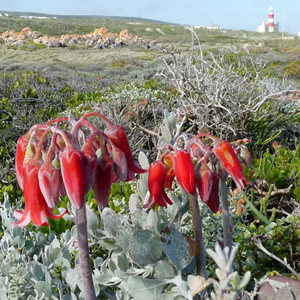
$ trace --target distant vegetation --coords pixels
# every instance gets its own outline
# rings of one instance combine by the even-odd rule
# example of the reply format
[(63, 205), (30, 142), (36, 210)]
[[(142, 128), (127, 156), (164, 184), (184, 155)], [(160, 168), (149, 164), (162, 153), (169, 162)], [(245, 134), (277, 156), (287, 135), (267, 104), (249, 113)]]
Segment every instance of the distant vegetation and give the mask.
[[(84, 19), (79, 17), (71, 16), (73, 18), (65, 18), (58, 16), (58, 18), (41, 19), (26, 19), (14, 16), (8, 17), (0, 17), (0, 33), (9, 30), (21, 31), (25, 27), (29, 27), (33, 30), (39, 31), (45, 34), (57, 36), (64, 34), (86, 34), (92, 32), (96, 28), (105, 27), (112, 32), (119, 32), (126, 28), (131, 34), (140, 36), (144, 38), (157, 40), (161, 42), (174, 43), (190, 43), (191, 35), (189, 31), (182, 25), (174, 24), (170, 24), (139, 18), (123, 18), (99, 17), (97, 16)], [(212, 30), (202, 28), (194, 30), (204, 42), (216, 42), (229, 43), (268, 40), (281, 37), (281, 33), (263, 34), (255, 32), (226, 30), (228, 29)]]

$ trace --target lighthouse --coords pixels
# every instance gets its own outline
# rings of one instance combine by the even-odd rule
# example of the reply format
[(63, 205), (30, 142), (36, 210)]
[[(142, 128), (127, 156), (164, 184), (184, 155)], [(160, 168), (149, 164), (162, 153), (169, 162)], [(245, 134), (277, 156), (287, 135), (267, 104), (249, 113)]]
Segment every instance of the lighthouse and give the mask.
[(273, 7), (270, 7), (269, 11), (268, 20), (268, 32), (273, 32), (275, 31), (274, 20), (274, 11)]
[(258, 26), (257, 31), (262, 33), (269, 32), (279, 32), (279, 23), (278, 21), (275, 25), (274, 20), (274, 11), (273, 7), (270, 7), (268, 17), (268, 22), (262, 22), (262, 24)]

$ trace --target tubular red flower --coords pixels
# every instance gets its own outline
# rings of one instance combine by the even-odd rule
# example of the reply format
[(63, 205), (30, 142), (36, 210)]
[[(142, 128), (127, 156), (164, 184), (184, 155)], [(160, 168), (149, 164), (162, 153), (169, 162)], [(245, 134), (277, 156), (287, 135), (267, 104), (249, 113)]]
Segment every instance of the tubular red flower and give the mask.
[(19, 186), (22, 191), (24, 188), (24, 160), (26, 151), (29, 141), (27, 134), (19, 138), (17, 142), (16, 152), (15, 163), (16, 175)]
[(93, 189), (98, 206), (102, 211), (106, 206), (107, 206), (110, 192), (113, 180), (114, 170), (114, 165), (112, 160), (108, 158), (101, 158), (97, 160), (97, 161), (95, 173), (95, 177), (93, 185)]
[(96, 170), (97, 158), (97, 157), (95, 153), (92, 149), (91, 147), (91, 143), (88, 143), (84, 148), (82, 151), (84, 159), (84, 163), (86, 172), (86, 193), (90, 190), (93, 185)]
[(173, 159), (174, 169), (175, 175), (180, 185), (183, 189), (186, 192), (192, 194), (195, 192), (195, 180), (194, 167), (189, 154), (184, 150), (179, 150), (174, 154)]
[(250, 184), (250, 182), (244, 177), (242, 169), (242, 165), (232, 147), (228, 141), (218, 141), (213, 149), (214, 152), (217, 157), (221, 163), (225, 170), (233, 179), (237, 185), (240, 189), (244, 189), (246, 184)]
[(76, 209), (80, 209), (84, 204), (87, 181), (86, 178), (86, 171), (85, 160), (84, 156), (82, 152), (78, 150), (66, 150), (61, 154), (60, 159), (62, 176), (67, 195), (75, 207)]
[(128, 171), (129, 173), (128, 167), (128, 163), (126, 159), (126, 154), (111, 141), (108, 145), (108, 151), (113, 161), (114, 165), (114, 171), (118, 178), (122, 181), (126, 181), (128, 177)]
[(164, 158), (163, 160), (165, 164), (167, 167), (167, 173), (165, 182), (164, 187), (169, 189), (169, 190), (173, 191), (172, 184), (175, 177), (175, 173), (173, 169), (173, 155), (172, 153), (168, 153)]
[(212, 180), (212, 186), (210, 195), (208, 200), (206, 203), (213, 213), (217, 213), (219, 209), (220, 204), (219, 193), (219, 175), (218, 177), (217, 173), (213, 173)]
[(207, 203), (210, 197), (211, 192), (213, 184), (213, 174), (209, 167), (208, 167), (206, 163), (203, 164), (205, 165), (200, 166), (200, 167), (197, 172), (197, 185), (199, 193), (201, 200), (205, 203)]
[[(138, 173), (138, 174), (147, 172), (147, 171), (138, 166), (134, 160), (125, 131), (124, 127), (116, 125), (116, 124), (111, 123), (106, 125), (108, 125), (108, 127), (104, 131), (112, 142), (123, 152), (124, 152), (126, 157), (129, 173), (129, 175), (133, 173)], [(130, 175), (127, 179), (127, 180), (131, 180)]]
[(59, 199), (59, 196), (62, 195), (63, 191), (63, 182), (62, 177), (60, 173), (60, 170), (53, 166), (53, 165), (50, 160), (46, 159), (46, 160), (39, 170), (38, 174), (39, 184), (42, 193), (49, 207), (52, 208), (56, 207)]
[(40, 189), (39, 183), (38, 174), (40, 167), (40, 163), (34, 160), (32, 160), (25, 164), (24, 169), (24, 190), (25, 208), (24, 212), (16, 210), (13, 215), (20, 220), (13, 224), (18, 227), (23, 227), (27, 225), (32, 221), (36, 226), (49, 225), (47, 217), (55, 219), (61, 218), (67, 211), (60, 215), (54, 215), (51, 208), (49, 208), (42, 193)]
[(171, 200), (168, 197), (164, 189), (164, 186), (167, 174), (167, 168), (162, 161), (155, 161), (150, 165), (149, 170), (148, 184), (150, 195), (150, 197), (148, 203), (144, 205), (144, 208), (152, 207), (153, 209), (155, 206), (156, 203), (157, 205), (167, 207), (167, 204), (173, 204)]

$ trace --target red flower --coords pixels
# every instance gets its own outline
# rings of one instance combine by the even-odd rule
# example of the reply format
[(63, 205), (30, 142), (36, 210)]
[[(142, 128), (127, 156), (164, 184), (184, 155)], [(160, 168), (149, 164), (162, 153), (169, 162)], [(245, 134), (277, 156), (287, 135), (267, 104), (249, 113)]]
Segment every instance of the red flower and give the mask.
[(108, 126), (104, 131), (112, 142), (123, 152), (124, 152), (126, 157), (128, 169), (128, 172), (126, 180), (132, 180), (132, 174), (137, 173), (143, 173), (147, 172), (147, 171), (138, 166), (134, 160), (129, 144), (125, 131), (124, 127), (116, 125), (111, 123), (112, 124), (107, 124)]
[(15, 163), (16, 175), (19, 186), (22, 191), (24, 188), (24, 160), (27, 147), (29, 141), (25, 134), (24, 136), (20, 137), (17, 142), (16, 154)]
[(34, 158), (33, 157), (35, 153), (35, 147), (32, 143), (30, 139), (30, 132), (29, 132), (19, 138), (17, 142), (16, 153), (15, 163), (16, 173), (17, 180), (20, 188), (22, 191), (24, 188), (24, 172), (25, 162), (32, 158)]
[(94, 137), (91, 137), (87, 143), (84, 147), (82, 151), (82, 152), (84, 156), (84, 162), (86, 173), (86, 193), (90, 190), (93, 184), (94, 180), (95, 173), (96, 171), (97, 157), (95, 153), (92, 148), (92, 144)]
[[(113, 161), (114, 165), (114, 171), (118, 178), (122, 181), (132, 180), (128, 178), (128, 172), (129, 172), (128, 167), (128, 162), (127, 162), (125, 153), (111, 141), (108, 145), (108, 151)], [(132, 171), (129, 175), (132, 176)]]
[(173, 155), (172, 153), (168, 153), (164, 158), (163, 160), (165, 164), (167, 167), (167, 174), (165, 182), (164, 187), (169, 189), (169, 190), (173, 191), (172, 184), (175, 177), (175, 173), (173, 169)]
[(164, 189), (164, 186), (167, 174), (167, 168), (162, 161), (155, 161), (150, 165), (149, 170), (148, 184), (150, 195), (149, 201), (145, 206), (144, 204), (144, 208), (146, 208), (150, 207), (150, 205), (153, 209), (156, 203), (157, 205), (167, 207), (167, 204), (173, 204), (172, 202), (168, 197)]
[(80, 209), (84, 204), (86, 188), (87, 184), (86, 175), (86, 168), (85, 163), (86, 161), (82, 152), (78, 150), (66, 150), (61, 154), (60, 159), (62, 176), (67, 195), (75, 207), (76, 209)]
[(220, 204), (219, 193), (219, 177), (217, 173), (213, 173), (212, 180), (212, 186), (210, 195), (208, 200), (206, 203), (213, 213), (217, 213), (219, 209)]
[(40, 189), (39, 183), (38, 174), (40, 167), (40, 163), (34, 160), (32, 160), (24, 165), (24, 190), (25, 208), (24, 212), (16, 210), (13, 215), (20, 220), (13, 224), (18, 227), (23, 227), (27, 225), (32, 221), (36, 226), (49, 225), (47, 217), (55, 219), (61, 218), (67, 211), (60, 215), (54, 215), (51, 208), (49, 208), (42, 193)]
[(184, 150), (179, 150), (174, 154), (173, 159), (174, 169), (175, 175), (180, 185), (183, 189), (186, 192), (192, 194), (195, 192), (195, 180), (194, 167), (189, 154)]
[(199, 193), (201, 200), (205, 203), (207, 203), (210, 197), (211, 192), (213, 184), (213, 174), (209, 167), (208, 167), (206, 163), (204, 163), (199, 169), (197, 172), (197, 185)]
[(53, 165), (50, 160), (51, 159), (46, 159), (46, 160), (39, 170), (38, 174), (39, 184), (42, 193), (49, 207), (52, 208), (56, 207), (59, 199), (59, 196), (63, 194), (64, 190), (62, 177), (60, 173), (60, 170), (53, 166)]
[(213, 150), (214, 152), (217, 157), (221, 163), (225, 170), (233, 179), (237, 185), (240, 189), (244, 189), (246, 184), (247, 184), (251, 183), (244, 177), (242, 169), (242, 165), (232, 147), (228, 141), (217, 141)]
[(98, 203), (98, 207), (102, 210), (107, 206), (110, 192), (112, 183), (113, 181), (114, 169), (114, 165), (112, 160), (108, 158), (101, 158), (97, 160), (97, 161), (95, 173), (95, 177), (93, 185), (93, 189), (97, 203)]

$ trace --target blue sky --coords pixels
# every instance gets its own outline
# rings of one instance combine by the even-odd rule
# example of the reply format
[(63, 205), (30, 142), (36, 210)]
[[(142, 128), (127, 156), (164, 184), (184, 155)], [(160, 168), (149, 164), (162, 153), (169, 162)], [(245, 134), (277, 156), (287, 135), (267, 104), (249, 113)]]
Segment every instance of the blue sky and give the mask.
[(113, 16), (119, 16), (140, 17), (188, 25), (203, 25), (207, 26), (212, 23), (216, 23), (225, 29), (241, 29), (255, 31), (262, 21), (267, 22), (268, 16), (268, 12), (271, 5), (274, 9), (275, 15), (275, 23), (280, 22), (280, 32), (282, 28), (284, 22), (284, 31), (296, 34), (300, 31), (300, 0), (194, 0), (112, 0), (108, 1), (104, 0), (0, 0), (0, 10), (40, 12), (54, 14), (83, 14)]

